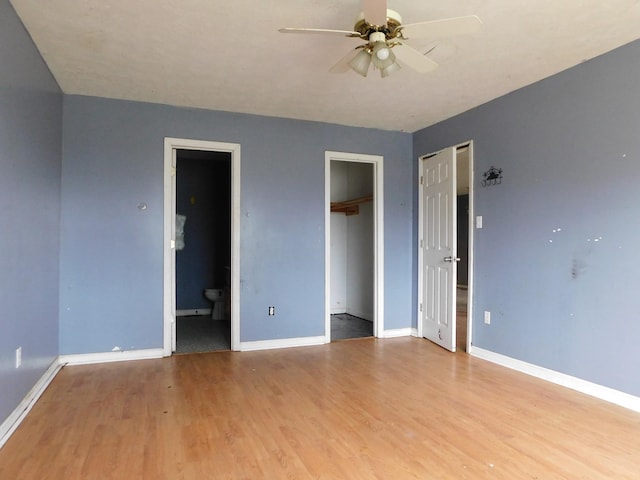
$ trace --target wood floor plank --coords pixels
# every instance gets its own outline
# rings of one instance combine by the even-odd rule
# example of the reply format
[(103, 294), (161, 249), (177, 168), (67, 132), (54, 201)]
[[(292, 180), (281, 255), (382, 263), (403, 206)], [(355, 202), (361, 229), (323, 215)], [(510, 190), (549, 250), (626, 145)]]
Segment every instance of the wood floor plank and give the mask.
[(19, 428), (0, 451), (0, 479), (138, 479), (414, 479), (441, 478), (547, 479), (551, 478), (636, 479), (640, 470), (640, 414), (463, 354), (451, 354), (423, 339), (400, 338), (380, 340), (368, 339), (304, 348), (241, 353), (223, 352), (176, 356), (166, 359), (67, 367), (59, 373)]

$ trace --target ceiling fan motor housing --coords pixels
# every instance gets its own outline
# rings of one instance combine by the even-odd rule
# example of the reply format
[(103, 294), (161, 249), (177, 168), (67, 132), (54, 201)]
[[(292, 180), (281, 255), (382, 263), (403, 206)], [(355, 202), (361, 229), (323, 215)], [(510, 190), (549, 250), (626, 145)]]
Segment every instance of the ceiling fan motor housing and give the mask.
[(386, 40), (391, 40), (400, 36), (401, 36), (401, 17), (399, 13), (387, 8), (387, 21), (385, 25), (374, 25), (368, 22), (364, 17), (364, 13), (360, 13), (354, 26), (354, 31), (359, 33), (362, 39), (370, 39), (371, 34), (377, 32), (384, 34)]

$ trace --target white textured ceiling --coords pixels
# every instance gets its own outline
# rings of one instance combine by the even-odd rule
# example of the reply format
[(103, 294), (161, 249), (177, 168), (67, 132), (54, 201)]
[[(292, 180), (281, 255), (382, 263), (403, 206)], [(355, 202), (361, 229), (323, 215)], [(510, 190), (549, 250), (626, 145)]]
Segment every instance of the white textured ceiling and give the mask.
[(286, 26), (351, 30), (360, 8), (360, 0), (10, 0), (65, 93), (86, 95), (327, 122), (388, 130), (415, 131), (640, 38), (640, 1), (624, 0), (389, 0), (389, 7), (401, 13), (404, 24), (471, 14), (479, 15), (484, 24), (481, 32), (469, 36), (427, 39), (411, 45), (424, 52), (436, 46), (429, 56), (441, 65), (434, 73), (419, 74), (406, 67), (383, 80), (373, 71), (366, 79), (354, 73), (332, 74), (327, 70), (361, 41), (346, 37), (282, 34), (277, 29)]

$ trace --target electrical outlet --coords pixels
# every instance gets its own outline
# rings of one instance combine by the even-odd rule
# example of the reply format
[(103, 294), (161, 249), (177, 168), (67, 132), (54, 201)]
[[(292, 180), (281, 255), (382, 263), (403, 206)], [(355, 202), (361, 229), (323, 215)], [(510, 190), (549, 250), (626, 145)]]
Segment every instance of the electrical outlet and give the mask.
[(273, 306), (269, 306), (268, 309), (268, 315), (270, 316), (274, 316), (275, 314), (275, 307)]
[(490, 311), (484, 311), (484, 323), (488, 325), (491, 323), (491, 316)]
[(16, 350), (15, 359), (15, 368), (19, 368), (21, 366), (22, 362), (22, 347), (18, 347)]

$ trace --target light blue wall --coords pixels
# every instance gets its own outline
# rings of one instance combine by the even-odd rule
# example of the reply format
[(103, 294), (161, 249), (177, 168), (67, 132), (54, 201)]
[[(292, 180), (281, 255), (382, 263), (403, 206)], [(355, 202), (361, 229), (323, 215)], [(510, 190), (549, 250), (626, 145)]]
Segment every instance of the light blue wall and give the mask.
[[(325, 150), (384, 155), (385, 186), (385, 328), (407, 328), (415, 321), (412, 307), (413, 223), (411, 180), (413, 164), (411, 134), (290, 120), (67, 95), (64, 101), (64, 146), (61, 242), (60, 353), (66, 354), (110, 351), (116, 346), (126, 350), (162, 347), (163, 140), (165, 136), (237, 143), (241, 144), (241, 342), (324, 335), (324, 224), (325, 220), (324, 177)], [(276, 305), (276, 316), (268, 317), (267, 306)], [(142, 212), (136, 206), (143, 201), (149, 206)]]
[[(58, 354), (59, 213), (60, 199), (62, 96), (57, 85), (8, 1), (0, 0), (0, 218), (2, 223), (0, 239), (0, 356), (0, 424), (14, 410)], [(15, 369), (15, 349), (22, 345), (23, 364), (20, 369)]]
[[(414, 134), (414, 152), (416, 156), (472, 139), (475, 147), (475, 213), (484, 217), (484, 229), (476, 230), (475, 261), (474, 342), (476, 346), (640, 396), (640, 356), (637, 345), (640, 334), (640, 273), (640, 89), (640, 42), (634, 43)], [(502, 185), (481, 188), (482, 173), (492, 166), (505, 170)], [(492, 312), (491, 326), (483, 325), (482, 317), (484, 309)]]

